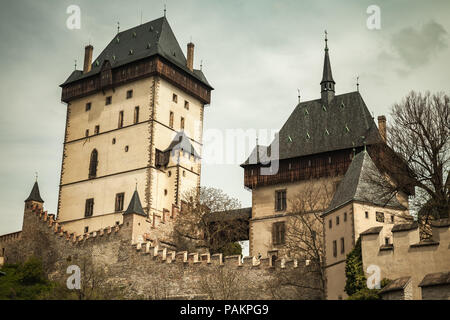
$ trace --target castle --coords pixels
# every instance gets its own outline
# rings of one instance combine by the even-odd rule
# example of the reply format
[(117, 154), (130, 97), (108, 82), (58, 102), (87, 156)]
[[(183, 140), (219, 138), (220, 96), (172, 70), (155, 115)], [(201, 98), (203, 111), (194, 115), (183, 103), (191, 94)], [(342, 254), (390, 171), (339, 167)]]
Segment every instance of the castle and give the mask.
[[(389, 162), (398, 160), (386, 144), (386, 117), (378, 116), (378, 129), (359, 91), (336, 95), (327, 41), (325, 37), (325, 50), (320, 99), (300, 102), (269, 146), (257, 145), (244, 164), (244, 185), (252, 191), (252, 207), (238, 211), (237, 218), (246, 220), (249, 226), (250, 257), (223, 257), (219, 254), (177, 252), (171, 240), (173, 224), (183, 205), (183, 191), (200, 186), (203, 110), (210, 102), (212, 88), (201, 70), (194, 69), (194, 44), (188, 43), (185, 57), (166, 19), (158, 19), (118, 33), (93, 62), (93, 46), (85, 46), (84, 70), (75, 70), (62, 85), (62, 101), (67, 103), (67, 113), (57, 217), (44, 211), (37, 181), (26, 201), (22, 231), (0, 236), (0, 263), (20, 261), (31, 255), (41, 256), (52, 278), (63, 279), (68, 261), (75, 261), (87, 253), (96, 264), (105, 266), (114, 281), (128, 284), (134, 290), (144, 295), (153, 282), (143, 275), (150, 276), (155, 267), (162, 273), (161, 262), (180, 277), (173, 279), (164, 297), (189, 296), (199, 297), (204, 293), (194, 285), (205, 275), (214, 274), (214, 265), (241, 272), (249, 292), (255, 288), (260, 294), (252, 297), (270, 298), (268, 285), (274, 276), (273, 270), (289, 270), (308, 267), (308, 261), (291, 258), (285, 247), (286, 228), (292, 216), (292, 201), (305, 190), (323, 186), (330, 193), (319, 197), (312, 210), (322, 216), (325, 249), (326, 293), (328, 299), (345, 299), (345, 258), (361, 236), (364, 270), (370, 265), (379, 265), (383, 278), (395, 280), (386, 290), (386, 298), (449, 298), (449, 221), (441, 221), (433, 226), (433, 240), (423, 244), (417, 236), (417, 227), (408, 220), (408, 197), (414, 190), (402, 190), (394, 198), (384, 199), (366, 177), (374, 174), (383, 179), (390, 179)], [(278, 163), (278, 170), (270, 174), (263, 174), (267, 156)], [(411, 269), (412, 261), (432, 261), (429, 268)], [(251, 287), (257, 279), (266, 279), (265, 287)], [(312, 292), (304, 292), (304, 298), (317, 298)], [(124, 277), (122, 269), (127, 269), (129, 274)], [(283, 298), (290, 298), (289, 293), (283, 292)]]

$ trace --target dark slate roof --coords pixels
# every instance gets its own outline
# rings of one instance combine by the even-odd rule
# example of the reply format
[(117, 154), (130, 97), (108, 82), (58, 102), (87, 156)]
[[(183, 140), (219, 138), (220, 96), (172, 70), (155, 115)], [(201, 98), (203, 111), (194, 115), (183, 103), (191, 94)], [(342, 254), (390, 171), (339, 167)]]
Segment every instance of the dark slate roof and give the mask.
[[(97, 58), (93, 60), (91, 71), (85, 74), (76, 69), (62, 85), (64, 85), (99, 73), (104, 62), (108, 60), (113, 68), (156, 55), (163, 57), (193, 76), (209, 87), (211, 87), (201, 70), (196, 70), (192, 71), (187, 68), (185, 56), (165, 16), (121, 32), (115, 36)], [(132, 54), (129, 53), (132, 49)]]
[(396, 279), (392, 281), (381, 290), (380, 293), (381, 294), (394, 291), (403, 290), (406, 286), (410, 280), (412, 278), (407, 276), (408, 277), (403, 277)]
[[(358, 91), (335, 96), (328, 105), (320, 99), (303, 102), (298, 104), (279, 132), (279, 156), (273, 159), (285, 159), (363, 146), (383, 142), (378, 129), (370, 113), (359, 92)], [(274, 147), (275, 139), (269, 147), (269, 154)], [(254, 162), (249, 162), (250, 156), (243, 165), (254, 164)], [(252, 155), (257, 151), (253, 150)]]
[(410, 223), (398, 224), (394, 225), (392, 229), (391, 228), (391, 232), (396, 232), (407, 231), (418, 228), (418, 223), (415, 221)]
[(146, 215), (142, 207), (139, 196), (137, 190), (135, 190), (133, 194), (132, 198), (126, 211), (123, 213), (124, 215), (129, 214), (134, 214), (132, 213), (138, 214), (143, 216), (147, 216)]
[(30, 201), (34, 201), (42, 203), (44, 203), (44, 200), (41, 198), (37, 181), (36, 181), (29, 196), (25, 201), (25, 202)]
[(219, 212), (213, 212), (206, 214), (205, 218), (208, 222), (221, 221), (241, 220), (245, 220), (246, 221), (250, 220), (252, 213), (252, 207), (247, 207), (249, 208), (243, 208), (225, 211)]
[(418, 286), (421, 287), (431, 286), (438, 285), (450, 284), (450, 271), (445, 271), (447, 272), (441, 272), (429, 274), (427, 274)]
[(364, 150), (357, 154), (353, 159), (343, 179), (339, 184), (328, 209), (325, 214), (351, 201), (357, 201), (368, 202), (375, 205), (382, 206), (387, 206), (404, 209), (395, 196), (387, 198), (384, 196), (382, 191), (377, 183), (372, 180), (377, 179), (384, 179), (379, 172), (368, 153)]
[(366, 235), (379, 234), (381, 231), (383, 227), (381, 226), (376, 226), (378, 227), (373, 227), (368, 229), (365, 231), (360, 234), (362, 235)]
[(190, 139), (187, 136), (184, 131), (178, 131), (170, 144), (164, 151), (164, 152), (171, 151), (180, 150), (188, 152), (197, 158), (200, 158), (194, 147), (191, 143)]

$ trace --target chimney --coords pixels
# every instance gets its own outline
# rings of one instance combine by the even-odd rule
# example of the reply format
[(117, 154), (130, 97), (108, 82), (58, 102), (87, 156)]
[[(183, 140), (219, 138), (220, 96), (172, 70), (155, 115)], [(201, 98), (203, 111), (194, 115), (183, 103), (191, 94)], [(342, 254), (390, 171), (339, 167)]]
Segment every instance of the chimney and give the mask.
[(190, 41), (187, 45), (187, 67), (192, 71), (193, 71), (194, 53), (194, 44), (191, 42)]
[(85, 53), (84, 62), (83, 73), (87, 73), (90, 71), (91, 71), (92, 58), (93, 50), (93, 46), (89, 44), (85, 48)]
[(379, 116), (378, 117), (378, 126), (379, 132), (384, 142), (386, 142), (386, 117), (383, 115)]

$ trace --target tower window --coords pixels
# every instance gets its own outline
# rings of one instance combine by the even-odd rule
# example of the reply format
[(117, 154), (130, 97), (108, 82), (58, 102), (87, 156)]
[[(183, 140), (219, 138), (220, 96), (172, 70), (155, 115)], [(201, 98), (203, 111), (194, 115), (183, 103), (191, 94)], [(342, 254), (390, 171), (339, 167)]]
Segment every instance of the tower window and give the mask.
[(93, 215), (94, 199), (92, 198), (88, 199), (86, 199), (85, 206), (85, 217), (91, 217)]
[(85, 134), (86, 137), (90, 136), (89, 135), (89, 129), (86, 129)]
[(332, 221), (330, 218), (329, 223), (329, 227), (331, 230), (332, 226)]
[(385, 237), (385, 245), (389, 245), (389, 237)]
[(345, 251), (344, 240), (343, 236), (340, 240), (341, 244), (341, 253), (343, 254)]
[(285, 243), (285, 222), (276, 222), (272, 224), (272, 239), (273, 245), (280, 245)]
[(177, 103), (177, 98), (178, 98), (176, 94), (174, 92), (172, 99), (173, 102)]
[(136, 106), (134, 110), (134, 124), (137, 124), (139, 121), (139, 106)]
[(183, 130), (185, 126), (185, 120), (182, 116), (180, 122), (180, 128)]
[(394, 223), (394, 215), (391, 215), (391, 223)]
[(171, 110), (169, 118), (169, 127), (172, 128), (173, 128), (174, 116), (174, 114)]
[(347, 212), (344, 212), (344, 222), (348, 221), (347, 220)]
[(129, 146), (127, 146), (129, 145), (125, 146), (125, 152), (128, 152), (129, 150)]
[(116, 212), (123, 211), (124, 203), (124, 194), (123, 192), (121, 193), (116, 194), (115, 203), (115, 210)]
[(116, 138), (113, 138), (112, 140), (112, 144), (115, 144), (116, 142)]
[(275, 193), (275, 210), (278, 211), (282, 211), (286, 210), (286, 190), (277, 190)]
[(369, 214), (368, 211), (365, 211), (365, 218), (368, 219), (369, 218)]
[(168, 190), (166, 189), (164, 189), (164, 195), (167, 196), (168, 192)]
[(189, 110), (189, 102), (185, 100), (184, 103), (184, 108), (188, 110)]
[(86, 103), (85, 111), (86, 110), (87, 111), (91, 110), (91, 102), (90, 102)]
[(382, 212), (376, 212), (376, 221), (379, 222), (383, 222), (385, 221), (384, 217), (384, 213)]
[(128, 90), (126, 93), (126, 99), (128, 99), (132, 98), (133, 94), (133, 90)]
[(112, 96), (108, 96), (107, 98), (106, 96), (105, 105), (110, 105), (112, 102)]
[(171, 177), (171, 171), (168, 171), (168, 177)]
[(333, 242), (333, 256), (336, 257), (337, 257), (337, 242), (335, 239)]
[(337, 217), (336, 215), (336, 225), (339, 225), (340, 220), (338, 215)]
[(96, 125), (94, 130), (94, 134), (98, 135), (100, 130), (100, 126), (98, 125)]
[(84, 233), (88, 233), (89, 232), (89, 228), (87, 225), (84, 229)]
[(97, 174), (98, 158), (98, 153), (96, 149), (94, 149), (91, 153), (89, 169), (89, 179), (95, 178)]
[(119, 112), (118, 127), (118, 128), (122, 128), (123, 127), (124, 113), (125, 112), (121, 111)]

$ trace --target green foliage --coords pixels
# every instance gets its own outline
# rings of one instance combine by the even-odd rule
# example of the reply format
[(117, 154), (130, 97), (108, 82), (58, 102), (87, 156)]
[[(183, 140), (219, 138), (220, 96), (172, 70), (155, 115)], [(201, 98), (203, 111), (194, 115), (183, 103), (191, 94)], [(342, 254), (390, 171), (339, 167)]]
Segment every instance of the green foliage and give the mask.
[(366, 278), (364, 274), (362, 259), (361, 244), (361, 240), (359, 237), (354, 248), (347, 256), (345, 269), (346, 277), (347, 278), (345, 288), (345, 292), (350, 296), (363, 289), (366, 288)]
[(364, 288), (359, 290), (358, 291), (351, 295), (346, 299), (351, 300), (380, 300), (381, 298), (378, 293), (380, 291), (376, 289), (372, 289)]
[(36, 258), (31, 258), (22, 264), (6, 264), (0, 270), (7, 275), (0, 277), (0, 300), (10, 300), (12, 299), (27, 300), (39, 299), (41, 295), (51, 291), (56, 285), (47, 279), (43, 270), (41, 261)]
[(223, 255), (224, 256), (241, 255), (242, 253), (242, 249), (241, 245), (237, 242), (231, 242), (222, 247), (220, 251)]

